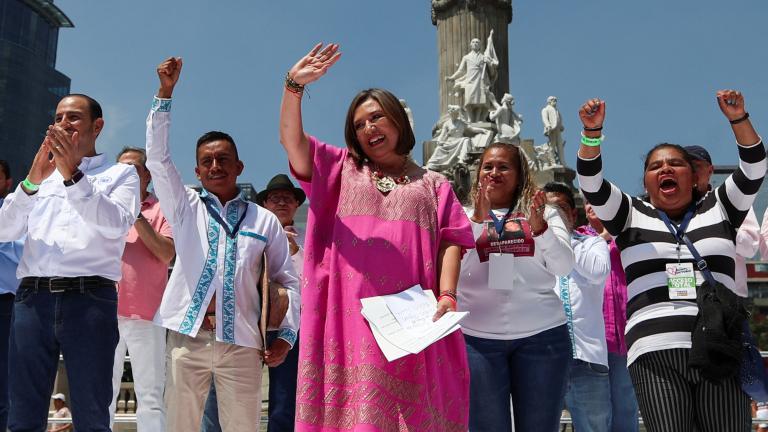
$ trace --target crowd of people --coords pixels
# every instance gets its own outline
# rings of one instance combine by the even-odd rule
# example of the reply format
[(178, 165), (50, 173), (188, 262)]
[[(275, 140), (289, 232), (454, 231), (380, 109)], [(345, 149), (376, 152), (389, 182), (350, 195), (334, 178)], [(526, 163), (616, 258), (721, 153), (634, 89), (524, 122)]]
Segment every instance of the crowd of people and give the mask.
[[(304, 131), (302, 116), (304, 88), (322, 78), (340, 57), (339, 45), (317, 45), (286, 73), (278, 130), (297, 188), (286, 173), (276, 174), (257, 196), (257, 204), (246, 200), (236, 182), (245, 169), (233, 137), (222, 131), (205, 132), (195, 144), (197, 189), (185, 186), (170, 154), (172, 96), (182, 72), (183, 60), (171, 56), (157, 67), (159, 87), (146, 120), (146, 147), (125, 147), (113, 165), (97, 150), (96, 141), (106, 124), (99, 103), (85, 94), (65, 95), (24, 180), (15, 187), (7, 163), (0, 164), (0, 313), (0, 430), (45, 431), (60, 353), (64, 359), (69, 385), (69, 409), (64, 394), (53, 395), (56, 417), (72, 416), (72, 425), (53, 424), (50, 430), (111, 431), (126, 353), (130, 354), (137, 404), (137, 431), (257, 431), (261, 420), (262, 366), (269, 367), (269, 431), (556, 431), (566, 408), (578, 432), (638, 431), (640, 413), (647, 431), (751, 431), (750, 400), (739, 379), (741, 337), (745, 314), (736, 306), (747, 296), (745, 259), (768, 250), (768, 211), (761, 228), (751, 207), (766, 173), (765, 151), (737, 90), (718, 91), (718, 106), (732, 127), (741, 163), (734, 173), (717, 188), (711, 188), (712, 160), (706, 148), (662, 143), (648, 151), (643, 168), (644, 195), (633, 198), (603, 178), (601, 156), (607, 103), (591, 98), (578, 111), (584, 126), (576, 166), (587, 222), (579, 226), (579, 198), (568, 184), (552, 182), (537, 188), (524, 151), (513, 144), (491, 143), (481, 153), (469, 203), (460, 203), (445, 176), (419, 166), (410, 156), (416, 141), (406, 113), (396, 96), (384, 89), (363, 89), (350, 102), (344, 126), (345, 148), (330, 145)], [(433, 321), (452, 311), (469, 311), (460, 328), (418, 353), (388, 362), (361, 311), (362, 298), (399, 293), (416, 285), (433, 292), (437, 300)], [(288, 300), (286, 312), (266, 332), (261, 297), (271, 295), (274, 283)], [(295, 214), (309, 200), (307, 229), (295, 227)], [(722, 326), (717, 344), (710, 338)]]

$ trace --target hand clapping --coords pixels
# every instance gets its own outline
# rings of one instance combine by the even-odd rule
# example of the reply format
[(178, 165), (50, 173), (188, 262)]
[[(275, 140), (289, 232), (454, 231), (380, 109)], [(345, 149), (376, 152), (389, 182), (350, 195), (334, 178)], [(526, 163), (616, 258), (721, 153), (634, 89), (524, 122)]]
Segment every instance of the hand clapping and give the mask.
[(76, 130), (71, 135), (59, 124), (48, 126), (47, 138), (43, 143), (53, 155), (53, 161), (59, 172), (65, 180), (70, 179), (77, 169), (82, 158), (79, 149), (79, 134)]
[(544, 218), (544, 214), (546, 202), (546, 195), (544, 191), (538, 190), (533, 197), (530, 204), (528, 221), (533, 233), (540, 233), (546, 225), (546, 222)]

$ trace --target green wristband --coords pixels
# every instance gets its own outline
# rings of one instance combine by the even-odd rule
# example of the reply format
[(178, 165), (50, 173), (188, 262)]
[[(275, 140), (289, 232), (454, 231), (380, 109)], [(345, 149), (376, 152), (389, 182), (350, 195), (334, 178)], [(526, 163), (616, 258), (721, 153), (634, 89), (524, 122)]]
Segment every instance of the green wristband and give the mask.
[(582, 134), (581, 140), (581, 144), (592, 147), (600, 146), (603, 140), (604, 140), (604, 136), (601, 135), (600, 137), (596, 138), (590, 138), (583, 135)]
[(23, 188), (24, 187), (31, 192), (35, 192), (39, 190), (40, 185), (39, 184), (35, 184), (30, 181), (28, 177), (27, 176), (22, 183)]

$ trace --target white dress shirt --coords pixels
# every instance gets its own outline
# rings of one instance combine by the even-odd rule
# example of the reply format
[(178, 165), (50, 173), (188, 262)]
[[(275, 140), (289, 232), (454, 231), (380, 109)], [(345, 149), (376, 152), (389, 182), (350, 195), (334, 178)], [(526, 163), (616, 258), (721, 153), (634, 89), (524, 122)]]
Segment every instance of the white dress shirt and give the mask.
[(139, 212), (140, 204), (139, 178), (134, 167), (126, 164), (108, 164), (104, 153), (93, 157), (84, 157), (78, 168), (85, 174), (82, 179), (72, 186), (64, 186), (61, 174), (57, 170), (43, 181), (37, 193), (28, 195), (18, 186), (13, 194), (8, 195), (0, 211), (0, 241), (13, 241), (27, 234), (23, 255), (17, 270), (17, 277), (60, 277), (99, 276), (116, 281), (121, 278), (121, 259), (127, 234)]
[[(216, 293), (216, 340), (246, 347), (263, 348), (259, 329), (260, 299), (257, 286), (261, 268), (262, 253), (266, 250), (268, 271), (271, 279), (288, 289), (290, 304), (289, 310), (280, 326), (278, 336), (293, 346), (299, 326), (300, 297), (298, 279), (293, 268), (286, 235), (277, 217), (266, 209), (246, 201), (240, 196), (222, 205), (217, 197), (204, 191), (200, 193), (185, 187), (178, 171), (172, 161), (168, 144), (171, 99), (155, 99), (147, 120), (146, 145), (148, 169), (152, 172), (155, 193), (159, 199), (162, 211), (171, 225), (175, 238), (176, 261), (160, 306), (154, 318), (156, 324), (192, 337), (196, 336), (212, 297)], [(209, 201), (231, 228), (246, 213), (234, 238), (230, 238), (224, 228), (209, 213), (204, 200)]]
[(574, 270), (567, 276), (560, 277), (555, 289), (563, 304), (573, 345), (573, 358), (592, 363), (608, 366), (607, 349), (603, 311), (603, 303), (605, 283), (610, 273), (610, 254), (607, 242), (601, 236), (589, 236), (573, 232), (571, 242), (575, 258)]

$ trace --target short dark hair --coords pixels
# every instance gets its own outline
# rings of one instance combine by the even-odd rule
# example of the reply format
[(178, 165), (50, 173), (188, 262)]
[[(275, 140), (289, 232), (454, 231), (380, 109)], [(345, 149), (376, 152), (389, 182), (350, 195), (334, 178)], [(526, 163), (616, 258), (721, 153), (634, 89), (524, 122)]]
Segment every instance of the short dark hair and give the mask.
[(144, 149), (136, 147), (126, 146), (121, 149), (116, 158), (117, 162), (123, 154), (131, 152), (140, 153), (140, 162), (142, 166), (146, 167), (146, 163), (147, 159), (146, 152)]
[(575, 198), (574, 194), (571, 188), (567, 185), (563, 183), (559, 182), (549, 182), (544, 185), (543, 192), (556, 193), (563, 195), (566, 199), (571, 209), (576, 209)]
[(0, 159), (0, 167), (5, 175), (6, 179), (11, 178), (11, 174), (10, 167), (7, 161), (2, 159)]
[(85, 99), (88, 105), (91, 116), (92, 121), (103, 117), (103, 113), (101, 105), (96, 100), (89, 96), (84, 94), (76, 93), (72, 93), (63, 97), (62, 99), (69, 97), (79, 97)]
[(355, 97), (350, 104), (347, 112), (344, 133), (345, 131), (345, 140), (349, 151), (359, 166), (367, 156), (363, 151), (362, 147), (358, 141), (354, 123), (354, 114), (357, 108), (365, 102), (370, 99), (374, 100), (379, 103), (385, 115), (395, 126), (399, 134), (396, 152), (401, 155), (405, 155), (409, 154), (415, 145), (415, 137), (406, 113), (402, 105), (397, 97), (389, 91), (378, 88), (373, 88), (360, 91)]
[(209, 131), (204, 134), (197, 140), (196, 151), (197, 156), (197, 152), (201, 146), (211, 142), (220, 140), (227, 141), (231, 144), (235, 154), (236, 159), (239, 160), (239, 157), (237, 147), (233, 139), (229, 134), (219, 131)]

